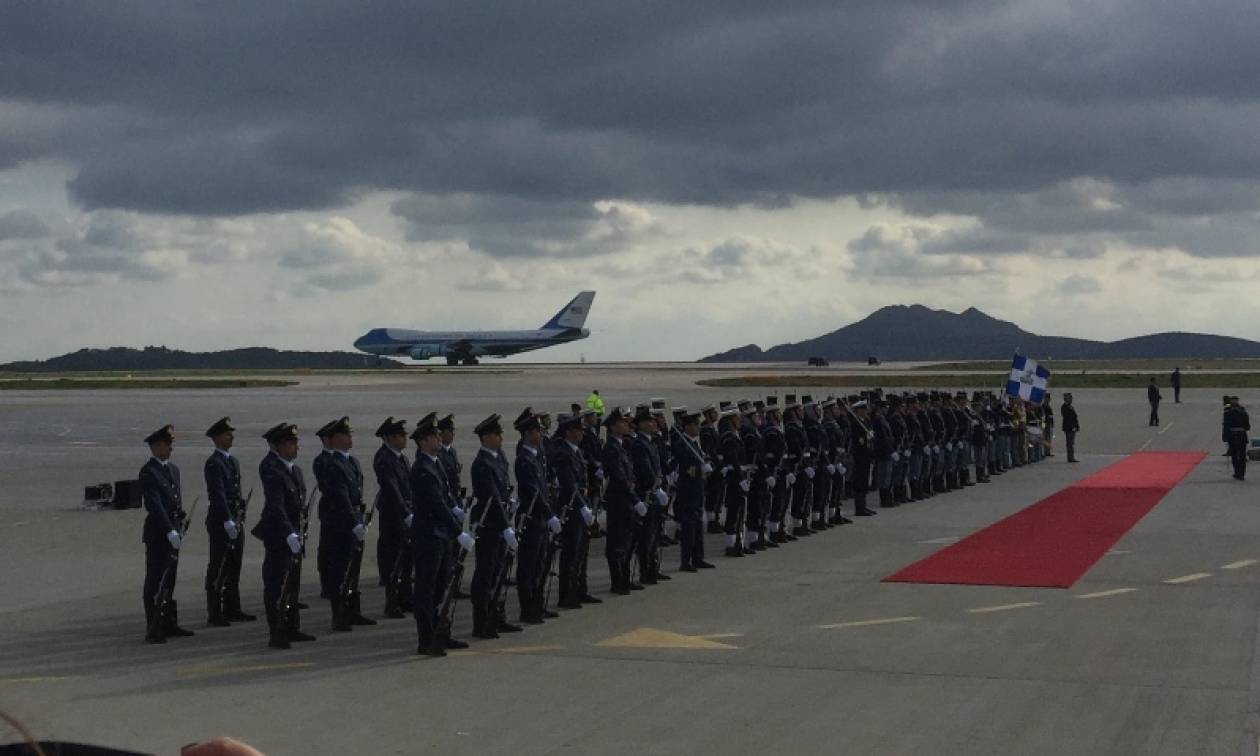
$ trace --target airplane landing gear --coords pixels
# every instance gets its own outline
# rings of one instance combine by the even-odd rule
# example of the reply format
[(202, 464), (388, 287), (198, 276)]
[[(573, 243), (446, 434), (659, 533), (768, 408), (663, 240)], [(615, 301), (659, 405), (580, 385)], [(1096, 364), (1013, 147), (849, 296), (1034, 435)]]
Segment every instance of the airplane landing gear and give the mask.
[(479, 364), (479, 362), (474, 356), (468, 356), (463, 358), (462, 364), (466, 366), (475, 366)]
[(446, 362), (448, 366), (455, 366), (459, 364), (459, 357), (455, 355), (446, 355)]

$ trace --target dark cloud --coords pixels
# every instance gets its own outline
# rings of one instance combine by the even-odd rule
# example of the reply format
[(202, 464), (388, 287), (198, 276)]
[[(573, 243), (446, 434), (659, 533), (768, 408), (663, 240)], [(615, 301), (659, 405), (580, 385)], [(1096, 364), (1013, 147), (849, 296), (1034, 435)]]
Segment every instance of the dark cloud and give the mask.
[(861, 236), (849, 242), (848, 249), (852, 265), (850, 273), (854, 278), (877, 281), (883, 279), (924, 280), (943, 279), (994, 274), (1002, 270), (992, 256), (978, 256), (946, 253), (938, 250), (930, 254), (924, 254), (924, 247), (937, 243), (941, 236), (940, 232), (924, 227), (906, 227), (872, 226)]
[[(458, 238), (495, 256), (577, 255), (617, 247), (617, 239), (592, 246), (593, 202), (611, 199), (639, 202), (778, 205), (799, 197), (876, 196), (922, 215), (953, 213), (977, 219), (977, 229), (932, 241), (921, 252), (940, 256), (1041, 251), (1086, 258), (1112, 242), (1183, 248), (1201, 256), (1257, 253), (1228, 234), (1251, 231), (1260, 177), (1260, 141), (1253, 136), (1260, 109), (1260, 12), (1253, 1), (1061, 3), (947, 0), (637, 3), (558, 2), (487, 6), (454, 3), (303, 2), (302, 7), (148, 2), (86, 3), (50, 0), (7, 7), (0, 39), (0, 167), (44, 157), (74, 166), (71, 194), (83, 207), (210, 215), (337, 207), (375, 189), (418, 194), (395, 207), (415, 239)], [(1204, 231), (1187, 230), (1184, 216), (1203, 219)]]

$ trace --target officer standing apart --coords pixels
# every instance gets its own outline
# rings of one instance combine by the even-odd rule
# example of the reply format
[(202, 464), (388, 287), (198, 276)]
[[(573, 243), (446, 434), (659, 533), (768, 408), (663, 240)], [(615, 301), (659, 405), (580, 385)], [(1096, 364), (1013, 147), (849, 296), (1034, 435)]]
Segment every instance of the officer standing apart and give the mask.
[(1249, 443), (1249, 434), (1250, 426), (1248, 413), (1241, 405), (1237, 396), (1231, 396), (1223, 414), (1223, 428), (1229, 447), (1229, 451), (1234, 470), (1233, 477), (1238, 480), (1244, 480), (1247, 463), (1247, 450)]
[(1179, 367), (1176, 367), (1170, 377), (1170, 384), (1174, 391), (1174, 399), (1175, 403), (1181, 403), (1180, 398), (1182, 383), (1182, 375)]
[(438, 604), (446, 588), (452, 541), (457, 541), (459, 549), (470, 550), (474, 547), (474, 537), (460, 530), (465, 514), (453, 498), (445, 467), (439, 455), (443, 445), (431, 414), (421, 420), (411, 435), (417, 446), (416, 460), (409, 472), (412, 518), (410, 523), (415, 576), (413, 605), (418, 637), (417, 654), (445, 657), (446, 649), (467, 648), (467, 643), (453, 639), (436, 637), (435, 630), (438, 619)]
[(1147, 390), (1150, 409), (1149, 426), (1154, 427), (1159, 427), (1159, 422), (1158, 408), (1162, 397), (1154, 377), (1151, 377)]
[(1073, 405), (1073, 395), (1065, 392), (1063, 402), (1060, 412), (1061, 421), (1066, 444), (1067, 462), (1072, 463), (1078, 462), (1075, 456), (1075, 437), (1080, 428), (1079, 422), (1076, 411)]
[(300, 631), (299, 605), (293, 605), (283, 623), (279, 613), (285, 609), (279, 605), (286, 578), (296, 578), (288, 573), (299, 566), (303, 545), (301, 532), (307, 489), (301, 469), (295, 463), (299, 445), (296, 425), (281, 422), (262, 435), (269, 443), (270, 451), (259, 464), (259, 476), (262, 483), (264, 498), (263, 511), (251, 533), (264, 542), (262, 576), (264, 591), (264, 605), (270, 633), (269, 647), (287, 649), (292, 641), (313, 641), (314, 637)]
[(209, 503), (205, 523), (208, 532), (209, 558), (205, 580), (208, 622), (212, 626), (227, 626), (232, 621), (254, 621), (256, 617), (241, 611), (239, 584), (244, 542), (240, 532), (244, 511), (244, 503), (241, 496), (241, 478), (239, 462), (230, 452), (234, 442), (234, 429), (229, 418), (223, 417), (210, 427), (205, 435), (212, 440), (215, 448), (205, 462), (204, 475)]
[(168, 581), (172, 591), (177, 576), (178, 553), (181, 546), (181, 528), (186, 515), (182, 507), (180, 472), (174, 463), (170, 462), (174, 439), (172, 426), (166, 425), (143, 439), (150, 449), (151, 457), (140, 470), (139, 478), (146, 514), (142, 538), (146, 548), (146, 568), (142, 599), (147, 622), (146, 640), (151, 643), (164, 643), (166, 637), (187, 637), (195, 634), (178, 626), (177, 603), (171, 598), (162, 617), (155, 621), (155, 613), (162, 609), (156, 604), (164, 572), (169, 568)]

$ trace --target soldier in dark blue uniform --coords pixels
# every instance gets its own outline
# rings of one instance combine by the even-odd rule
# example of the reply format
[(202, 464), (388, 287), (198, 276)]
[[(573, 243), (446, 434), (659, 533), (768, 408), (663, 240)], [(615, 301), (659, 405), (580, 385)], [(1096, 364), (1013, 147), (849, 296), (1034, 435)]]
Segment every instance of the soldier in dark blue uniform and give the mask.
[[(603, 443), (599, 437), (600, 419), (595, 410), (585, 409), (578, 413), (582, 421), (583, 434), (580, 444), (587, 471), (585, 496), (588, 506), (594, 508), (602, 506), (602, 492), (604, 477), (602, 458), (603, 454)], [(589, 547), (592, 539), (604, 537), (596, 512), (592, 511), (592, 519), (582, 534), (574, 569), (574, 588), (580, 601), (584, 604), (597, 604), (603, 601), (589, 593), (588, 578)]]
[(212, 440), (215, 448), (205, 462), (204, 473), (209, 503), (205, 522), (209, 543), (209, 559), (205, 581), (207, 600), (208, 625), (225, 626), (232, 621), (254, 621), (256, 617), (242, 611), (240, 599), (239, 584), (244, 542), (241, 536), (241, 525), (244, 513), (239, 462), (230, 452), (234, 441), (234, 429), (229, 418), (223, 417), (206, 431), (206, 436)]
[(990, 483), (988, 469), (990, 434), (989, 427), (984, 416), (983, 398), (979, 391), (972, 394), (972, 407), (969, 414), (971, 418), (971, 436), (970, 441), (975, 464), (976, 478), (977, 483)]
[(453, 415), (449, 414), (437, 421), (436, 427), (439, 432), (440, 445), (438, 455), (440, 461), (443, 466), (453, 499), (462, 503), (465, 497), (465, 490), (461, 484), (462, 465), (459, 460), (457, 451), (454, 446), (455, 427)]
[(704, 503), (705, 479), (715, 471), (701, 449), (699, 433), (701, 417), (699, 413), (684, 413), (679, 423), (683, 429), (674, 436), (672, 454), (677, 474), (676, 482), (675, 513), (680, 525), (680, 569), (685, 572), (694, 572), (702, 568), (714, 568), (704, 558)]
[(587, 465), (581, 446), (586, 433), (580, 408), (575, 414), (559, 416), (556, 428), (560, 436), (550, 447), (550, 469), (554, 470), (558, 487), (558, 510), (563, 521), (563, 529), (560, 540), (559, 575), (559, 607), (563, 609), (581, 609), (582, 603), (579, 587), (579, 560), (582, 556), (582, 545), (588, 529), (595, 524), (595, 515), (587, 501)]
[(768, 396), (765, 401), (764, 420), (762, 431), (762, 454), (758, 463), (762, 470), (767, 500), (766, 537), (762, 539), (768, 548), (775, 548), (789, 541), (789, 534), (784, 522), (790, 497), (785, 465), (787, 448), (777, 396)]
[(650, 407), (642, 405), (637, 408), (635, 417), (636, 433), (629, 449), (635, 476), (635, 494), (639, 502), (644, 504), (646, 511), (639, 513), (634, 528), (635, 553), (638, 559), (640, 582), (645, 585), (654, 585), (661, 579), (671, 579), (660, 574), (656, 562), (657, 539), (660, 519), (669, 500), (663, 488), (664, 476), (654, 435), (656, 431), (656, 419)]
[(788, 532), (796, 537), (812, 535), (812, 531), (808, 526), (812, 494), (811, 479), (807, 469), (813, 469), (808, 438), (802, 422), (801, 407), (795, 394), (785, 395), (784, 428), (787, 451), (785, 458), (785, 467), (790, 490), (790, 519)]
[[(709, 404), (701, 410), (702, 420), (700, 428), (700, 437), (701, 447), (707, 458), (715, 467), (720, 467), (720, 453), (719, 434), (717, 430), (718, 407)], [(708, 533), (723, 533), (720, 521), (724, 480), (720, 474), (711, 474), (706, 481), (704, 507)]]
[(538, 414), (527, 407), (512, 424), (522, 437), (517, 445), (514, 467), (519, 499), (523, 505), (517, 562), (517, 590), (520, 609), (520, 621), (524, 624), (541, 624), (548, 615), (556, 616), (544, 607), (545, 593), (542, 589), (544, 564), (548, 539), (561, 531), (562, 525), (557, 515), (549, 481), (550, 476), (544, 444), (543, 428)]
[(823, 405), (824, 417), (823, 424), (824, 430), (828, 437), (831, 456), (827, 470), (831, 483), (831, 494), (828, 501), (827, 517), (829, 524), (836, 526), (853, 522), (842, 514), (841, 507), (846, 481), (847, 466), (849, 462), (848, 437), (848, 419), (842, 415), (844, 411), (841, 404), (830, 396)]
[(754, 402), (740, 402), (741, 419), (740, 432), (743, 443), (746, 467), (756, 469), (748, 469), (746, 475), (751, 487), (745, 497), (744, 532), (740, 534), (746, 549), (757, 551), (768, 549), (762, 539), (763, 524), (769, 497), (766, 488), (766, 476), (769, 474), (761, 463), (764, 443), (762, 433), (764, 401), (758, 400)]
[(410, 550), (412, 516), (410, 484), (410, 463), (405, 453), (407, 442), (406, 420), (395, 420), (391, 415), (376, 429), (376, 436), (382, 439), (382, 443), (374, 455), (373, 466), (379, 489), (377, 502), (379, 529), (377, 548), (377, 562), (380, 585), (386, 586), (387, 599), (384, 616), (400, 619), (411, 607), (412, 588), (411, 583), (412, 567), (414, 560)]
[(802, 398), (802, 426), (805, 430), (809, 462), (805, 470), (811, 489), (811, 498), (805, 502), (806, 526), (813, 531), (819, 531), (832, 527), (825, 520), (825, 510), (826, 500), (829, 493), (829, 482), (825, 466), (829, 464), (828, 451), (828, 440), (822, 426), (819, 406), (811, 396), (807, 395)]
[(889, 407), (887, 418), (891, 430), (894, 450), (894, 458), (890, 483), (892, 504), (898, 505), (909, 501), (904, 492), (907, 477), (909, 458), (908, 447), (909, 427), (906, 421), (902, 397), (892, 393), (888, 398)]
[(875, 467), (875, 486), (878, 491), (880, 508), (889, 508), (897, 506), (892, 496), (891, 484), (892, 478), (892, 467), (895, 461), (896, 452), (891, 427), (887, 418), (888, 403), (883, 397), (874, 400), (874, 411), (871, 418), (871, 429), (873, 433), (873, 452)]
[(868, 425), (868, 405), (866, 400), (856, 396), (849, 396), (850, 403), (852, 428), (852, 444), (853, 466), (851, 477), (855, 508), (855, 515), (860, 516), (870, 516), (877, 513), (866, 505), (866, 496), (870, 488), (873, 457), (873, 442), (874, 434)]
[(439, 604), (448, 586), (452, 541), (458, 549), (473, 550), (475, 540), (468, 532), (461, 530), (465, 513), (453, 497), (445, 466), (440, 455), (442, 444), (435, 422), (435, 413), (431, 413), (418, 422), (411, 436), (417, 446), (415, 461), (409, 471), (409, 490), (412, 516), (409, 525), (411, 534), (415, 576), (413, 606), (418, 638), (417, 654), (445, 657), (447, 649), (467, 648), (468, 643), (447, 637), (438, 637), (436, 632)]
[(264, 495), (264, 505), (259, 519), (251, 533), (263, 541), (264, 553), (262, 572), (265, 611), (270, 633), (269, 645), (274, 648), (288, 648), (291, 641), (313, 641), (314, 637), (301, 631), (298, 605), (293, 606), (282, 623), (278, 603), (291, 570), (297, 570), (303, 545), (304, 526), (303, 519), (307, 490), (302, 471), (295, 463), (299, 444), (297, 426), (282, 422), (268, 430), (263, 436), (269, 443), (270, 451), (259, 464), (259, 473)]
[(607, 527), (605, 551), (609, 567), (612, 593), (625, 595), (634, 590), (642, 590), (643, 586), (631, 581), (629, 567), (633, 534), (633, 517), (637, 514), (640, 518), (648, 513), (646, 504), (640, 501), (635, 491), (636, 478), (635, 469), (625, 442), (625, 437), (629, 430), (629, 420), (619, 408), (614, 408), (603, 422), (608, 434), (603, 450), (603, 469), (605, 477), (604, 506), (607, 518)]
[[(320, 510), (320, 548), (325, 560), (321, 573), (322, 593), (330, 596), (334, 631), (349, 631), (353, 625), (374, 625), (375, 621), (363, 617), (357, 606), (359, 591), (346, 584), (356, 558), (362, 558), (359, 546), (366, 538), (363, 510), (363, 480), (361, 471), (350, 452), (353, 446), (352, 430), (348, 418), (343, 417), (328, 428), (328, 436), (333, 452), (325, 469)], [(345, 587), (350, 587), (349, 593), (342, 593)]]
[(471, 466), (471, 480), (475, 502), (472, 515), (481, 525), (476, 534), (475, 567), (471, 588), (474, 617), (474, 637), (491, 639), (499, 637), (499, 632), (518, 632), (522, 628), (507, 622), (494, 605), (494, 595), (508, 550), (517, 550), (518, 544), (512, 524), (517, 502), (511, 496), (508, 461), (501, 452), (503, 430), (499, 415), (494, 414), (479, 423), (474, 431), (480, 440), (481, 446)]
[[(312, 469), (317, 488), (321, 493), (318, 509), (318, 516), (322, 520), (325, 507), (324, 498), (324, 493), (327, 489), (327, 474), (335, 454), (328, 430), (338, 421), (330, 421), (316, 430), (316, 435), (321, 444), (321, 450), (312, 461)], [(326, 569), (326, 557), (324, 544), (321, 538), (317, 551), (316, 565), (318, 574), (322, 575)], [(323, 583), (321, 580), (321, 598), (330, 599), (334, 596), (325, 593), (323, 589)]]
[(730, 408), (720, 413), (718, 426), (722, 465), (719, 471), (724, 481), (723, 497), (725, 502), (724, 527), (726, 546), (724, 553), (728, 557), (742, 557), (756, 552), (743, 543), (743, 532), (746, 507), (746, 497), (752, 486), (746, 475), (745, 444), (740, 434), (741, 418), (738, 409)]
[(146, 569), (142, 598), (146, 616), (146, 641), (153, 643), (164, 643), (166, 637), (183, 637), (195, 634), (178, 626), (177, 602), (171, 598), (159, 623), (154, 621), (154, 614), (161, 608), (156, 604), (163, 574), (169, 569), (168, 581), (172, 594), (177, 574), (178, 552), (182, 545), (181, 532), (186, 514), (182, 507), (180, 471), (170, 459), (174, 440), (172, 426), (167, 425), (146, 437), (143, 441), (149, 446), (151, 457), (140, 470), (139, 478), (146, 514), (142, 537), (146, 548)]
[(1229, 451), (1234, 472), (1233, 477), (1238, 480), (1244, 480), (1247, 466), (1247, 455), (1250, 425), (1248, 412), (1242, 407), (1238, 396), (1230, 396), (1229, 405), (1223, 410), (1222, 428), (1229, 447)]

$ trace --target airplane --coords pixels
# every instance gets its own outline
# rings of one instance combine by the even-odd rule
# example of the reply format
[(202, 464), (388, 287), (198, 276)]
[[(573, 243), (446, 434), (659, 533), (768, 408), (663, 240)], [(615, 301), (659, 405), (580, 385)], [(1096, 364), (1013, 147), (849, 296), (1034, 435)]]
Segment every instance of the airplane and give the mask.
[(502, 357), (583, 339), (590, 335), (590, 331), (583, 327), (596, 291), (582, 291), (538, 330), (524, 331), (470, 331), (458, 332), (424, 331), (390, 328), (374, 328), (353, 343), (356, 349), (372, 355), (394, 357), (405, 356), (417, 361), (444, 356), (448, 365), (477, 365), (482, 356)]

